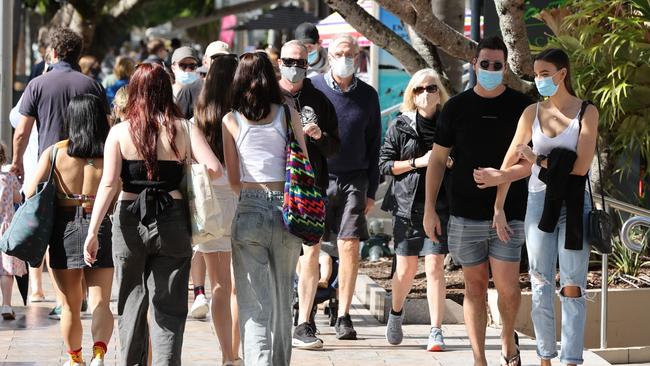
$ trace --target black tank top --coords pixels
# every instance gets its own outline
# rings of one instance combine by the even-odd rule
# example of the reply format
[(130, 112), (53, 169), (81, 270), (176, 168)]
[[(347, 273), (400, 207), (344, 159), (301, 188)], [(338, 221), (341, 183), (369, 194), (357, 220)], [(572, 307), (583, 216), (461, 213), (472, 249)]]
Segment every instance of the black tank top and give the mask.
[(169, 192), (173, 191), (178, 189), (183, 177), (183, 163), (178, 161), (170, 160), (158, 160), (158, 179), (154, 181), (148, 180), (143, 160), (129, 160), (123, 159), (122, 164), (121, 177), (123, 185), (122, 191), (126, 192), (138, 194), (147, 188), (153, 188)]

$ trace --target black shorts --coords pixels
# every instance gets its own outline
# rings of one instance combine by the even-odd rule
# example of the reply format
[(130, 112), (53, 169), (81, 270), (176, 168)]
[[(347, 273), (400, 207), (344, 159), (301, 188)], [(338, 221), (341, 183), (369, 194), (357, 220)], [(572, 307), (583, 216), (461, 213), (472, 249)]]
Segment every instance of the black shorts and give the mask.
[(323, 237), (323, 241), (331, 241), (337, 239), (352, 239), (367, 240), (369, 236), (365, 214), (367, 199), (368, 180), (366, 172), (362, 172), (354, 176), (343, 179), (330, 177), (327, 193), (328, 200), (325, 223), (325, 232)]
[(442, 235), (438, 235), (439, 243), (435, 243), (425, 234), (423, 226), (423, 217), (420, 215), (414, 215), (409, 219), (398, 216), (394, 216), (393, 221), (393, 233), (395, 254), (399, 256), (426, 256), (432, 254), (446, 254), (449, 252), (447, 242), (447, 233), (448, 215), (444, 214), (439, 214), (440, 216)]
[[(81, 207), (76, 207), (76, 209), (65, 209), (58, 207), (56, 208), (55, 219), (49, 249), (50, 266), (54, 269), (76, 269), (91, 268), (86, 265), (84, 261), (84, 243), (88, 232), (91, 215), (90, 213), (84, 213)], [(99, 246), (95, 263), (93, 264), (92, 268), (113, 268), (112, 251), (112, 242), (111, 223), (107, 214), (102, 222), (100, 226), (98, 236)]]

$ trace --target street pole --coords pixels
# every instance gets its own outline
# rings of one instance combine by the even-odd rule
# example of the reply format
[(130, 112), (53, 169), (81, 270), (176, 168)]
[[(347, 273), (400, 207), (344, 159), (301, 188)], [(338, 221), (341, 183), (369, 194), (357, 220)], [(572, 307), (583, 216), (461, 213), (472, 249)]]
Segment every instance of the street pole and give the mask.
[[(480, 32), (481, 31), (480, 26), (481, 26), (480, 22), (483, 4), (483, 0), (471, 0), (471, 39), (479, 43), (481, 35)], [(474, 87), (476, 84), (476, 76), (473, 70), (473, 65), (470, 64), (468, 72), (469, 72), (469, 80), (468, 89)]]
[(0, 140), (9, 149), (11, 148), (12, 132), (11, 125), (9, 121), (9, 114), (11, 110), (13, 102), (13, 77), (12, 73), (13, 33), (13, 15), (14, 1), (10, 0), (2, 0), (0, 8), (0, 18), (2, 26), (0, 28)]

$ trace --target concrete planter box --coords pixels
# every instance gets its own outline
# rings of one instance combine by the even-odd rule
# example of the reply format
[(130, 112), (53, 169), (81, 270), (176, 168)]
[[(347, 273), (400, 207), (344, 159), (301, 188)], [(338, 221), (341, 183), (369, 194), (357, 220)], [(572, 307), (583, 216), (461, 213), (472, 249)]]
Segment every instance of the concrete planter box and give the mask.
[[(608, 293), (608, 327), (607, 332), (608, 350), (594, 350), (599, 354), (613, 363), (638, 362), (650, 362), (650, 289), (610, 289)], [(587, 317), (585, 333), (585, 347), (591, 349), (596, 349), (600, 347), (600, 290), (587, 290)], [(516, 320), (516, 329), (526, 335), (534, 338), (534, 330), (530, 314), (532, 301), (532, 292), (523, 292), (521, 305)], [(488, 301), (491, 318), (496, 325), (501, 325), (497, 304), (497, 290), (490, 290), (488, 294)], [(556, 297), (557, 336), (560, 340), (561, 309), (559, 297)]]
[[(355, 290), (355, 295), (370, 311), (373, 316), (383, 323), (387, 321), (388, 315), (390, 311), (391, 301), (390, 294), (367, 275), (359, 275), (357, 279)], [(404, 324), (429, 324), (430, 322), (427, 299), (407, 299), (404, 306)], [(463, 313), (462, 306), (446, 298), (445, 305), (445, 316), (443, 320), (443, 324), (463, 324)]]

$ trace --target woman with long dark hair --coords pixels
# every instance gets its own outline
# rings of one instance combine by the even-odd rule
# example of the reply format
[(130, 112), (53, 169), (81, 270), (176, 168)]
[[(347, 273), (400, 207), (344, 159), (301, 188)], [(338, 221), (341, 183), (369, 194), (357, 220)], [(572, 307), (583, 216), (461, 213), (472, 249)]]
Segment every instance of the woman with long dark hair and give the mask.
[[(113, 253), (119, 286), (118, 306), (121, 353), (121, 364), (147, 365), (147, 337), (150, 333), (154, 365), (179, 365), (181, 361), (182, 340), (187, 312), (187, 288), (192, 250), (187, 203), (179, 189), (183, 174), (184, 162), (193, 157), (199, 163), (206, 165), (213, 178), (221, 176), (222, 168), (200, 129), (190, 126), (191, 150), (187, 143), (186, 124), (174, 102), (170, 80), (162, 66), (155, 64), (140, 64), (129, 82), (125, 121), (112, 127), (106, 142), (104, 154), (105, 169), (100, 183), (84, 248), (85, 261), (90, 265), (98, 260), (98, 234), (101, 218), (105, 216), (122, 180), (122, 187), (113, 216)], [(150, 305), (150, 327), (146, 324)]]
[[(571, 85), (571, 71), (569, 56), (561, 49), (546, 49), (536, 56), (534, 63), (535, 82), (539, 92), (546, 99), (527, 108), (522, 115), (517, 130), (500, 171), (482, 169), (475, 172), (475, 180), (481, 186), (498, 186), (494, 220), (498, 235), (503, 240), (507, 240), (511, 230), (506, 223), (503, 207), (510, 182), (530, 175), (525, 227), (532, 291), (532, 316), (537, 344), (537, 353), (543, 366), (550, 366), (553, 358), (557, 357), (555, 323), (555, 300), (557, 263), (559, 262), (559, 294), (562, 308), (561, 349), (560, 361), (567, 365), (583, 364), (584, 332), (586, 317), (586, 290), (590, 248), (584, 233), (591, 205), (585, 188), (594, 155), (598, 133), (598, 109), (576, 96)], [(528, 145), (532, 140), (532, 148)]]
[[(225, 232), (224, 237), (205, 243), (200, 244), (195, 247), (196, 255), (203, 255), (212, 288), (211, 305), (211, 315), (221, 348), (223, 365), (233, 365), (238, 355), (238, 347), (233, 348), (231, 305), (231, 249), (230, 227), (237, 205), (237, 197), (232, 191), (225, 176), (213, 181), (213, 188), (220, 204)], [(231, 110), (231, 89), (238, 62), (237, 56), (233, 54), (215, 54), (194, 110), (194, 120), (204, 133), (209, 144), (220, 162), (224, 163), (224, 157), (222, 131), (222, 118)], [(195, 268), (192, 272), (196, 295), (196, 286), (204, 280), (205, 271), (195, 278)]]
[(286, 163), (287, 129), (291, 127), (304, 153), (306, 149), (299, 115), (294, 109), (287, 115), (279, 85), (272, 65), (265, 53), (257, 52), (242, 55), (233, 82), (232, 111), (223, 118), (224, 155), (230, 184), (234, 191), (239, 194), (239, 202), (232, 226), (232, 257), (237, 289), (240, 323), (246, 365), (289, 365), (291, 353), (291, 324), (292, 282), (301, 246), (301, 240), (291, 234), (284, 228), (282, 216), (283, 193)]
[(83, 242), (89, 230), (89, 222), (98, 188), (104, 169), (104, 145), (110, 128), (102, 102), (97, 96), (85, 94), (73, 98), (67, 108), (65, 120), (68, 139), (57, 143), (43, 152), (39, 161), (34, 178), (25, 193), (28, 198), (34, 195), (38, 183), (48, 179), (52, 159), (54, 159), (54, 177), (57, 188), (56, 211), (53, 230), (49, 248), (49, 258), (54, 278), (62, 299), (61, 326), (64, 342), (68, 350), (69, 359), (66, 365), (83, 365), (81, 309), (85, 290), (82, 284), (84, 277), (88, 288), (92, 318), (93, 351), (92, 366), (101, 366), (113, 329), (113, 315), (109, 307), (113, 275), (113, 261), (111, 255), (111, 229), (109, 217), (105, 213), (96, 218), (96, 260), (91, 264), (84, 263)]

